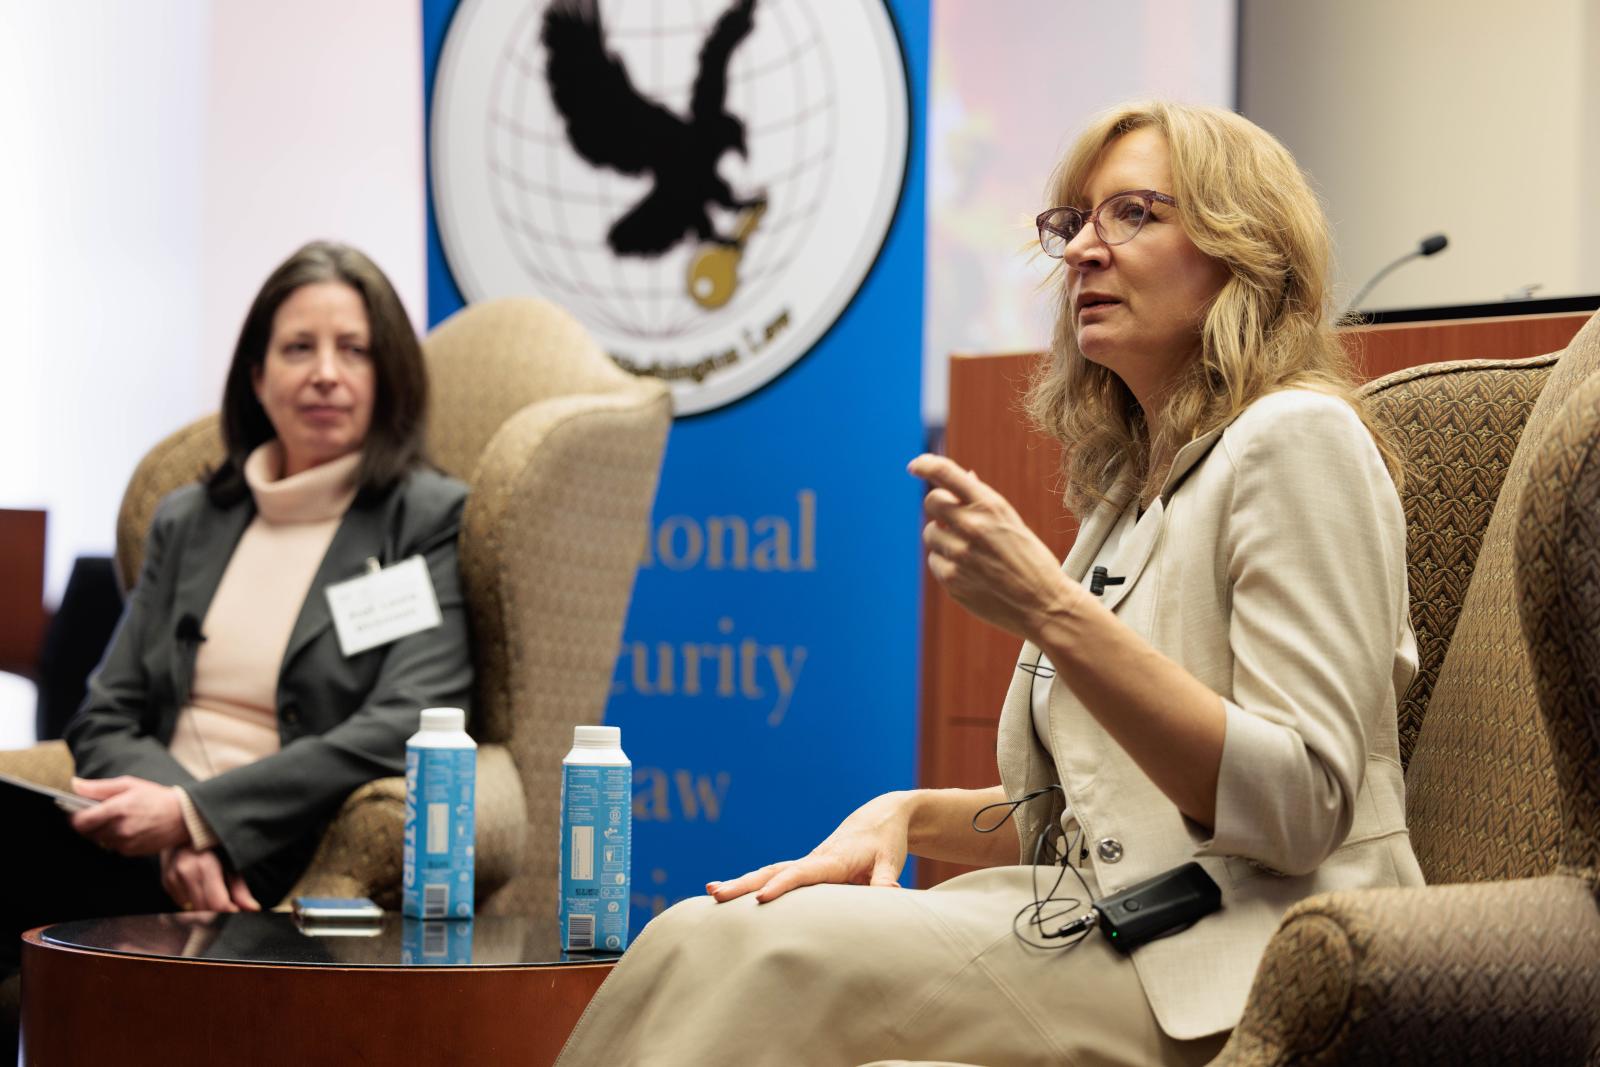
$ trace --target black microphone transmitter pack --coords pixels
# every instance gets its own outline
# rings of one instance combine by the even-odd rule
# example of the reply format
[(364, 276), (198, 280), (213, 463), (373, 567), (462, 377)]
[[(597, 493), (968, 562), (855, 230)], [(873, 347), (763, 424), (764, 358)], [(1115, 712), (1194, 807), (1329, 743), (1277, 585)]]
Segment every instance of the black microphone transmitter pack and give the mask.
[(1125, 953), (1140, 945), (1187, 927), (1221, 908), (1221, 889), (1198, 862), (1190, 862), (1096, 902), (1093, 906), (1101, 931), (1115, 948)]

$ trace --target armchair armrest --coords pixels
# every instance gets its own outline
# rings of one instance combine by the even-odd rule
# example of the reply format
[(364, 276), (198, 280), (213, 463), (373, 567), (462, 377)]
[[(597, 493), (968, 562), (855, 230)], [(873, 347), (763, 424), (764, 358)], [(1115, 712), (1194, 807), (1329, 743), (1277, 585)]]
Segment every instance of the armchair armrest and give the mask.
[(0, 771), (28, 781), (69, 792), (74, 765), (71, 753), (64, 741), (54, 740), (21, 749), (0, 751)]
[(1578, 878), (1560, 875), (1519, 881), (1326, 893), (1291, 908), (1268, 946), (1239, 1025), (1215, 1063), (1237, 1067), (1274, 1064), (1475, 1063), (1580, 1064), (1590, 1062), (1600, 1042), (1600, 918), (1593, 887)]
[[(406, 786), (404, 777), (389, 777), (368, 782), (351, 793), (324, 835), (308, 867), (279, 907), (287, 909), (294, 896), (368, 896), (386, 910), (400, 909)], [(520, 865), (524, 843), (524, 799), (521, 781), (507, 749), (500, 745), (483, 745), (479, 748), (476, 793), (476, 896), (481, 901), (507, 882)]]
[(277, 907), (287, 909), (295, 896), (371, 897), (380, 907), (396, 911), (400, 906), (404, 814), (405, 778), (397, 776), (369, 781), (351, 793), (325, 832), (305, 872)]

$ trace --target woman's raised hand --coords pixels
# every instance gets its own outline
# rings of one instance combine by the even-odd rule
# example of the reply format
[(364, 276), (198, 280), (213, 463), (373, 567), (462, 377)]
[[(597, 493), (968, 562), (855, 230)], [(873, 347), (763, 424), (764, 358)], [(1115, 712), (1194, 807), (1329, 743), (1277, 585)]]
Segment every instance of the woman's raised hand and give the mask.
[(909, 473), (931, 484), (923, 505), (927, 521), (923, 533), (930, 571), (961, 605), (978, 617), (1025, 639), (1035, 639), (1043, 619), (1057, 612), (1070, 613), (1086, 594), (1082, 587), (1066, 578), (1052, 552), (1027, 526), (1005, 498), (971, 472), (945, 457), (925, 453), (908, 464)]
[(848, 817), (805, 858), (771, 864), (729, 881), (707, 883), (707, 893), (722, 903), (755, 891), (757, 901), (765, 904), (798, 887), (822, 883), (896, 887), (907, 856), (910, 814), (910, 793), (886, 793), (867, 802)]

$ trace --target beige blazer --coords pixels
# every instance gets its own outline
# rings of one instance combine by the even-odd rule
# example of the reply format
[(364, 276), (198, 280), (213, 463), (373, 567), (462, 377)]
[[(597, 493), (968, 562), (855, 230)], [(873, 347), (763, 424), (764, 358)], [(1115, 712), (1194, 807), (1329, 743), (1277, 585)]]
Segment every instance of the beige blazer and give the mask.
[[(998, 763), (1009, 797), (1060, 780), (1070, 808), (1065, 827), (1083, 830), (1084, 859), (1104, 896), (1197, 858), (1222, 888), (1223, 909), (1183, 932), (1138, 948), (1132, 958), (1153, 1012), (1166, 1034), (1186, 1040), (1231, 1028), (1239, 1018), (1259, 959), (1283, 912), (1296, 901), (1324, 890), (1423, 883), (1404, 824), (1404, 787), (1398, 749), (1395, 709), (1418, 664), (1408, 608), (1404, 518), (1398, 496), (1370, 436), (1349, 404), (1325, 394), (1297, 388), (1258, 399), (1230, 424), (1182, 448), (1158, 499), (1125, 542), (1110, 572), (1127, 580), (1105, 588), (1105, 606), (1225, 700), (1226, 730), (1213, 832), (1186, 819), (1057, 678), (1048, 704), (1052, 760), (1034, 732), (1030, 703), (1032, 674), (1017, 670), (998, 725)], [(1083, 525), (1063, 569), (1081, 582), (1118, 517), (1131, 502), (1132, 486), (1123, 481)], [(1063, 812), (1059, 800), (1052, 811), (1040, 801), (1017, 813), (1023, 862), (1031, 862), (1038, 834)], [(1040, 650), (1026, 643), (1018, 665), (1037, 663)]]

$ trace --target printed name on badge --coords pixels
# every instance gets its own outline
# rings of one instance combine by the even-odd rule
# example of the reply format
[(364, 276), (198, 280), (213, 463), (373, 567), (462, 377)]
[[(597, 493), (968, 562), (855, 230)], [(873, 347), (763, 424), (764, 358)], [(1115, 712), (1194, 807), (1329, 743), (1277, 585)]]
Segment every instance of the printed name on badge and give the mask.
[(376, 572), (329, 586), (326, 593), (342, 653), (348, 657), (440, 625), (442, 620), (432, 582), (423, 557), (414, 556), (402, 562)]

